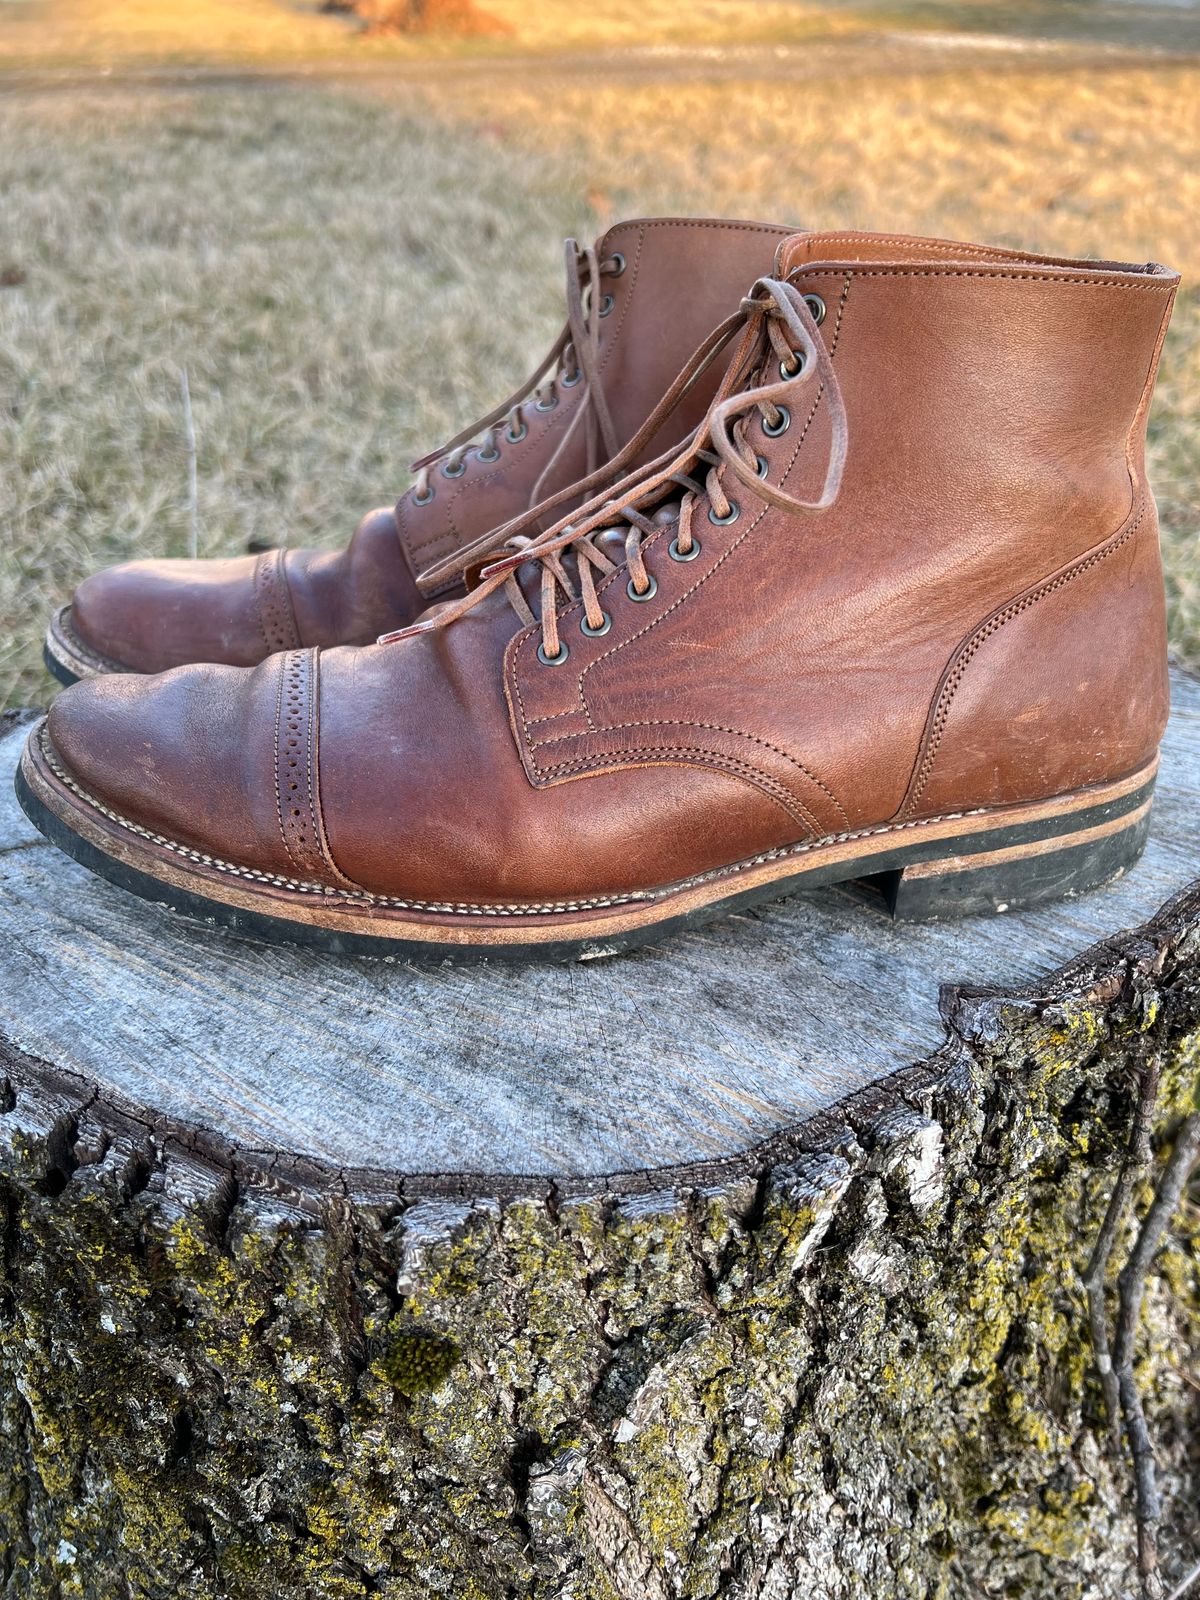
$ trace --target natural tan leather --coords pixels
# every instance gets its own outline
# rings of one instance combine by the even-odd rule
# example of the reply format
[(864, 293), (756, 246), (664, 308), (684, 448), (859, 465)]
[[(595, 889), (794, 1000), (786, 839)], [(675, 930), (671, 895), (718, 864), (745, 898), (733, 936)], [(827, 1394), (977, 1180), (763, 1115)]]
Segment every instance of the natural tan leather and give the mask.
[[(293, 649), (249, 671), (188, 667), (155, 680), (110, 678), (69, 689), (52, 708), (49, 735), (67, 769), (121, 818), (244, 870), (454, 907), (559, 903), (645, 891), (805, 840), (982, 807), (1044, 799), (1137, 770), (1155, 751), (1166, 720), (1162, 579), (1143, 449), (1146, 414), (1177, 277), (1162, 267), (1064, 261), (938, 241), (840, 234), (797, 236), (781, 249), (776, 278), (756, 285), (731, 373), (694, 445), (640, 483), (635, 477), (523, 549), (497, 551), (470, 595), (443, 607), (396, 641), (355, 649)], [(785, 378), (787, 342), (808, 353), (805, 370)], [(587, 635), (588, 609), (608, 627)]]
[[(704, 336), (735, 307), (746, 285), (772, 265), (776, 249), (791, 229), (751, 222), (689, 218), (629, 220), (611, 228), (590, 252), (595, 280), (582, 311), (587, 348), (554, 350), (559, 365), (512, 410), (508, 426), (494, 428), (473, 448), (434, 452), (394, 509), (370, 512), (342, 552), (299, 549), (210, 561), (150, 560), (121, 564), (86, 579), (74, 593), (70, 623), (83, 646), (134, 671), (153, 672), (194, 661), (250, 665), (279, 650), (315, 645), (362, 644), (411, 620), (428, 602), (416, 587), (414, 575), (576, 480), (631, 439)], [(717, 367), (699, 381), (664, 424), (653, 451), (677, 444), (700, 422), (720, 375)], [(597, 412), (608, 423), (607, 444), (595, 424)]]

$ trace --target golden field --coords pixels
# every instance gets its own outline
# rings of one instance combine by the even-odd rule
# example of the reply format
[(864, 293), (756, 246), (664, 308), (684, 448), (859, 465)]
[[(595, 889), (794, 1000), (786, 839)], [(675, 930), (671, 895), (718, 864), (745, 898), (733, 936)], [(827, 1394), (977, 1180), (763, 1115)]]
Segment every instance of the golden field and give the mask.
[[(855, 8), (617, 0), (591, 9), (490, 0), (515, 30), (505, 39), (459, 44), (357, 40), (341, 21), (262, 0), (203, 0), (174, 21), (160, 3), (0, 6), (0, 704), (45, 701), (50, 691), (38, 657), (46, 610), (92, 567), (137, 553), (186, 554), (190, 526), (180, 370), (187, 369), (198, 443), (200, 551), (242, 551), (250, 541), (339, 544), (366, 508), (391, 500), (407, 481), (405, 463), (489, 407), (532, 367), (561, 322), (560, 237), (590, 236), (624, 213), (705, 212), (944, 234), (1065, 252), (1168, 261), (1185, 273), (1152, 424), (1152, 464), (1162, 517), (1176, 649), (1200, 662), (1200, 55), (1130, 50), (1125, 6), (1112, 39), (1034, 41), (1030, 27), (989, 32), (969, 5), (916, 15)], [(260, 66), (241, 80), (216, 71), (196, 82), (169, 68), (199, 57)], [(332, 70), (266, 71), (279, 52), (327, 54)]]

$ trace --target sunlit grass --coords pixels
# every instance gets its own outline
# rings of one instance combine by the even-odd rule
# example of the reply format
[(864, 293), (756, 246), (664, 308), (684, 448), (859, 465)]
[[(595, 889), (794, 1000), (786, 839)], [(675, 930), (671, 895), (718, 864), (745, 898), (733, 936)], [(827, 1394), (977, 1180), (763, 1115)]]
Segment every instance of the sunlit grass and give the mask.
[[(395, 497), (411, 458), (493, 404), (533, 363), (562, 319), (558, 240), (569, 231), (586, 237), (620, 214), (690, 211), (916, 231), (1172, 264), (1200, 275), (1200, 69), (913, 73), (847, 44), (812, 54), (804, 81), (698, 83), (682, 69), (654, 83), (576, 74), (333, 90), (299, 87), (10, 97), (0, 101), (0, 182), (6, 226), (0, 244), (0, 314), (0, 702), (46, 698), (38, 645), (47, 607), (92, 568), (134, 553), (184, 553), (187, 544), (186, 465), (178, 370), (187, 365), (198, 434), (202, 550), (215, 555), (261, 540), (341, 544), (364, 509)], [(1179, 302), (1152, 424), (1152, 463), (1163, 516), (1175, 646), (1200, 662), (1200, 304), (1191, 290)]]

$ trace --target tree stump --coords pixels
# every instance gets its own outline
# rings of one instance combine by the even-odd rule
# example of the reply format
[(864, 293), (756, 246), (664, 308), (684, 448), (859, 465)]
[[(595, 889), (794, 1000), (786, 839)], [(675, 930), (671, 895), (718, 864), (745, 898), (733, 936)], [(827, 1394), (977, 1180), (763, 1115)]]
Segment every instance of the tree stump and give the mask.
[(10, 797), (22, 719), (0, 728), (0, 1414), (0, 1593), (26, 1600), (358, 1600), (640, 1600), (1132, 1595), (1139, 1584), (1133, 1469), (1124, 1433), (1113, 1437), (1088, 1317), (1105, 1343), (1138, 1234), (1150, 1256), (1132, 1370), (1157, 1458), (1164, 1586), (1200, 1561), (1200, 1206), (1185, 1197), (1160, 1245), (1143, 1224), (1192, 1108), (1200, 1062), (1200, 737), (1200, 684), (1178, 673), (1150, 845), (1137, 870), (1093, 896), (1030, 913), (938, 926), (896, 926), (848, 893), (817, 892), (617, 960), (521, 970), (386, 964), (248, 944), (122, 895), (43, 844)]

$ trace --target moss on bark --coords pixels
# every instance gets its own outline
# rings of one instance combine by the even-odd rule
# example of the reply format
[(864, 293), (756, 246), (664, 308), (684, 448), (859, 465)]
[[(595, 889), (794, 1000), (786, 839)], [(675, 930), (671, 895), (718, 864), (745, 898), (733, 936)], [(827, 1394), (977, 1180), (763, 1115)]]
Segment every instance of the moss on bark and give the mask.
[[(662, 1188), (558, 1184), (516, 1193), (351, 1185), (159, 1137), (11, 1054), (1, 1120), (3, 1272), (0, 1300), (0, 1574), (22, 1600), (301, 1600), (540, 1597), (581, 1600), (1008, 1595), (1117, 1598), (1132, 1588), (1134, 1547), (1128, 1462), (1107, 1445), (1080, 1281), (1132, 1123), (1139, 1066), (1152, 1040), (1164, 1067), (1155, 1125), (1159, 1157), (1195, 1093), (1200, 1064), (1200, 934), (1192, 901), (1153, 934), (1095, 955), (1048, 998), (959, 998), (947, 1007), (952, 1042), (934, 1060), (727, 1169), (664, 1174)], [(1200, 1216), (1185, 1207), (1156, 1263), (1142, 1330), (1139, 1372), (1162, 1462), (1167, 1573), (1184, 1561), (1200, 1484), (1200, 1422), (1184, 1369), (1200, 1344)]]

